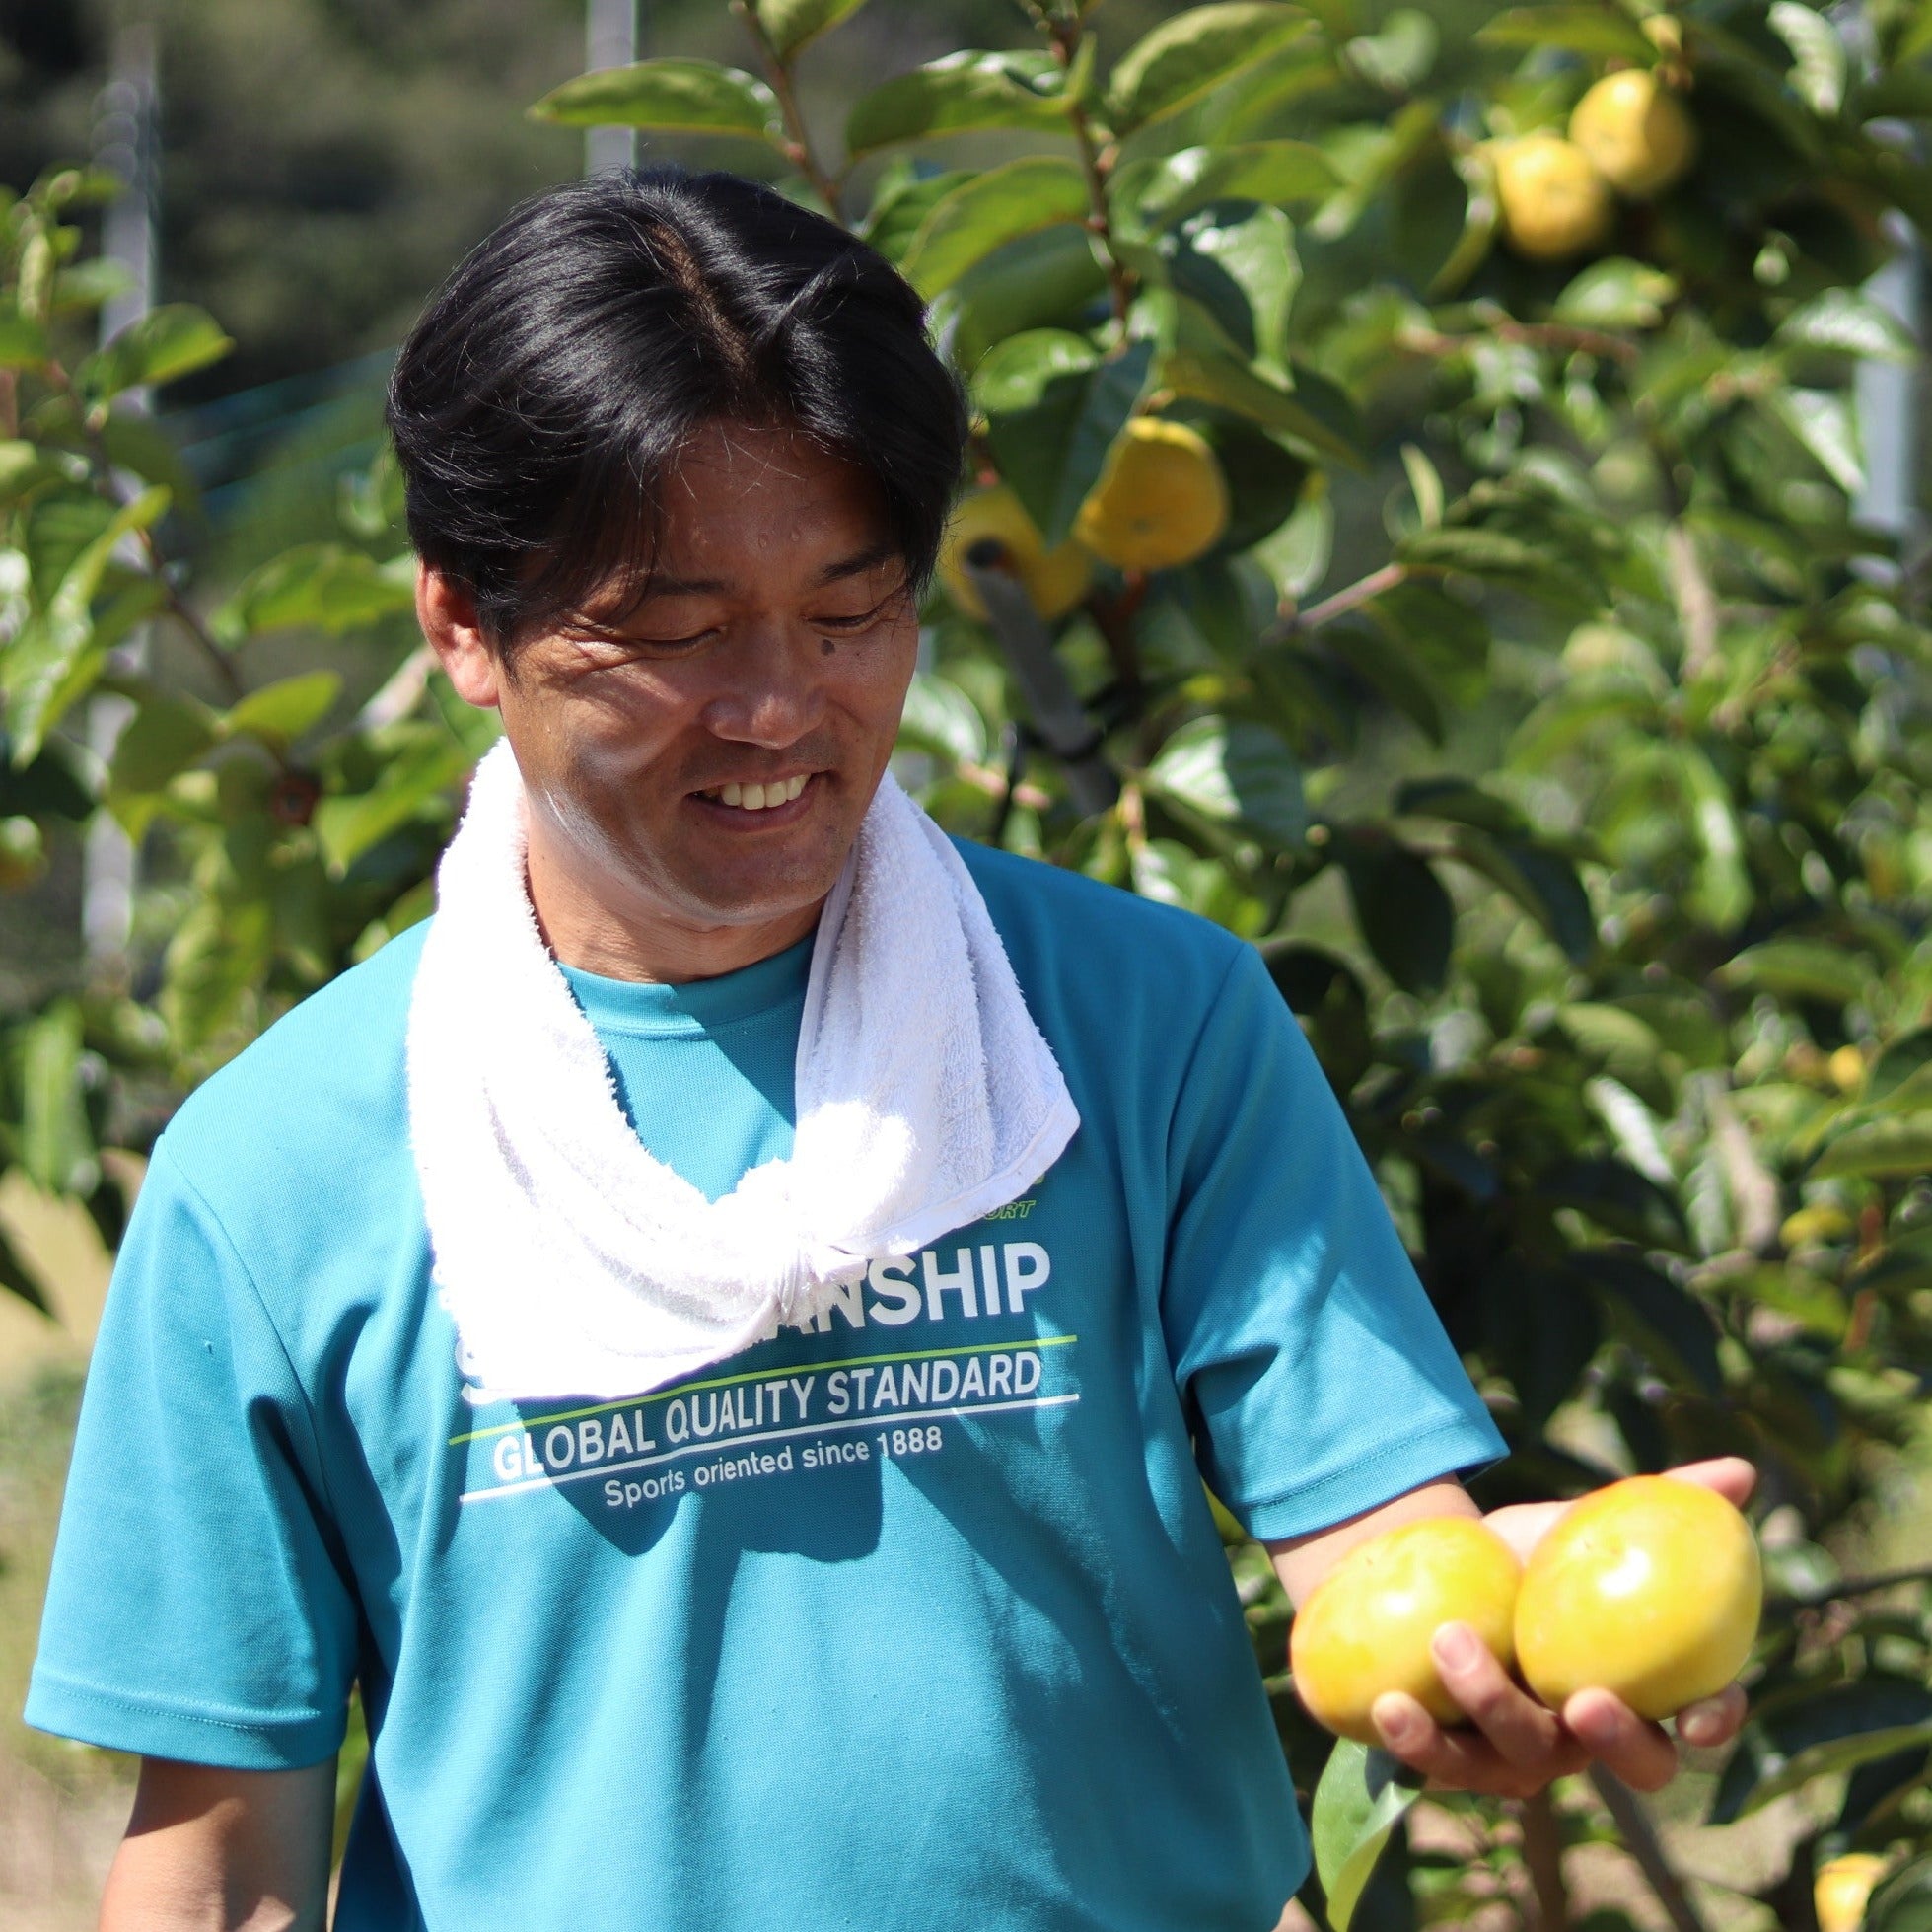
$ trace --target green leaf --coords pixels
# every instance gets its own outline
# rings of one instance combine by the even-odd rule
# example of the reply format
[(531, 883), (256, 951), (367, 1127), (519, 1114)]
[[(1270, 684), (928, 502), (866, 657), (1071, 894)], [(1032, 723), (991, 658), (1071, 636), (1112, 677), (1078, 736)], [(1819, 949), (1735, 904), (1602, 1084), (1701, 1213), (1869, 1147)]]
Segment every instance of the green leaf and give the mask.
[(755, 0), (755, 13), (760, 28), (777, 58), (785, 60), (818, 36), (834, 27), (857, 11), (865, 0)]
[(1905, 1865), (1876, 1888), (1868, 1901), (1862, 1932), (1932, 1932), (1932, 1856)]
[(1118, 60), (1109, 88), (1109, 118), (1121, 133), (1181, 109), (1265, 59), (1292, 40), (1315, 33), (1313, 25), (1302, 9), (1265, 0), (1225, 0), (1221, 3), (1190, 7), (1156, 27)]
[(901, 718), (899, 744), (933, 753), (953, 762), (983, 762), (988, 751), (985, 723), (971, 699), (954, 682), (936, 674), (919, 672), (912, 679)]
[(1421, 1794), (1422, 1777), (1385, 1752), (1348, 1740), (1336, 1742), (1315, 1792), (1311, 1813), (1311, 1835), (1316, 1866), (1325, 1896), (1327, 1920), (1334, 1932), (1345, 1932), (1376, 1865), (1398, 1822)]
[[(1572, 1264), (1600, 1293), (1610, 1325), (1680, 1387), (1717, 1397), (1724, 1388), (1716, 1327), (1706, 1308), (1660, 1270), (1626, 1254), (1600, 1250), (1572, 1256)], [(1672, 1246), (1681, 1235), (1673, 1206), (1657, 1187), (1619, 1163), (1561, 1163), (1539, 1179), (1538, 1191), (1579, 1206), (1603, 1225), (1620, 1231), (1665, 1214), (1671, 1218)]]
[(96, 635), (91, 611), (104, 575), (122, 539), (157, 521), (172, 500), (166, 488), (151, 487), (110, 515), (65, 564), (45, 609), (33, 617), (0, 656), (0, 693), (5, 695), (11, 757), (18, 768), (33, 762), (52, 726), (95, 680), (107, 646)]
[(1280, 844), (1299, 847), (1305, 839), (1309, 822), (1298, 763), (1286, 743), (1266, 726), (1251, 721), (1208, 716), (1192, 720), (1171, 736), (1146, 772), (1149, 784), (1158, 793), (1218, 823), (1245, 823)]
[(1767, 397), (1765, 405), (1847, 495), (1856, 495), (1864, 487), (1864, 469), (1854, 403), (1843, 392), (1795, 388), (1779, 388)]
[(1324, 199), (1341, 184), (1332, 163), (1322, 150), (1309, 143), (1286, 139), (1219, 147), (1195, 146), (1167, 156), (1138, 160), (1115, 172), (1109, 198), (1144, 234), (1165, 227), (1209, 202), (1244, 199), (1269, 205), (1295, 206)]
[(1160, 383), (1178, 394), (1223, 407), (1290, 440), (1315, 456), (1358, 470), (1365, 466), (1356, 443), (1342, 434), (1277, 381), (1231, 356), (1180, 348), (1166, 358), (1160, 370)]
[(1551, 4), (1509, 9), (1485, 25), (1476, 36), (1477, 40), (1498, 46), (1560, 50), (1581, 54), (1614, 56), (1648, 68), (1656, 59), (1656, 50), (1625, 12), (1611, 5)]
[(1869, 1105), (1884, 1101), (1910, 1082), (1932, 1063), (1932, 1026), (1925, 1026), (1896, 1038), (1887, 1044), (1866, 1077), (1862, 1098)]
[(1278, 376), (1285, 370), (1288, 314), (1302, 276), (1289, 217), (1273, 206), (1241, 202), (1215, 202), (1181, 220), (1162, 240), (1161, 249), (1172, 287), (1195, 299), (1212, 314), (1238, 349), (1263, 372)]
[(1396, 985), (1413, 994), (1440, 992), (1447, 978), (1455, 929), (1454, 905), (1429, 864), (1385, 834), (1349, 830), (1335, 833), (1336, 853), (1343, 867), (1358, 927), (1372, 954)]
[(1932, 1110), (1900, 1118), (1873, 1120), (1852, 1127), (1830, 1141), (1810, 1170), (1813, 1178), (1913, 1176), (1932, 1172)]
[(1342, 50), (1343, 61), (1361, 80), (1390, 94), (1412, 93), (1430, 73), (1440, 47), (1440, 34), (1435, 21), (1428, 14), (1412, 8), (1399, 8), (1389, 14), (1374, 35), (1360, 35), (1346, 42)]
[(765, 141), (782, 150), (785, 139), (782, 113), (775, 93), (763, 82), (746, 72), (701, 59), (662, 58), (592, 72), (565, 83), (538, 101), (529, 111), (531, 117), (567, 126), (624, 125), (670, 132), (736, 134)]
[(1082, 502), (1100, 478), (1109, 451), (1146, 389), (1153, 360), (1152, 343), (1135, 341), (1116, 355), (1101, 361), (1081, 339), (1058, 331), (1032, 331), (1002, 344), (983, 363), (980, 391), (988, 405), (987, 441), (1002, 474), (1017, 492), (1049, 549), (1065, 540)]
[(61, 1194), (89, 1194), (99, 1182), (99, 1163), (86, 1112), (82, 1083), (83, 1026), (80, 1006), (71, 999), (60, 999), (27, 1022), (19, 1033), (21, 1095), (20, 1147), (22, 1164), (29, 1178), (44, 1191)]
[(332, 671), (318, 671), (285, 678), (253, 690), (232, 707), (222, 722), (227, 733), (250, 735), (279, 750), (287, 746), (324, 718), (341, 690), (342, 679)]
[(46, 362), (51, 352), (44, 326), (13, 310), (0, 311), (0, 369), (37, 368)]
[(1794, 92), (1821, 117), (1836, 116), (1843, 103), (1847, 65), (1845, 49), (1830, 20), (1798, 0), (1775, 0), (1765, 18), (1770, 29), (1784, 40), (1795, 58), (1788, 79)]
[(1596, 925), (1587, 894), (1570, 859), (1525, 836), (1499, 835), (1467, 827), (1455, 834), (1452, 847), (1460, 861), (1489, 878), (1538, 920), (1573, 965), (1588, 962), (1596, 946)]
[(389, 834), (423, 815), (469, 767), (472, 761), (466, 748), (452, 741), (438, 729), (410, 735), (382, 766), (377, 783), (366, 793), (325, 797), (316, 809), (313, 823), (327, 863), (338, 875)]
[(258, 633), (283, 628), (314, 627), (335, 636), (414, 608), (413, 559), (403, 558), (406, 570), (377, 564), (365, 555), (330, 543), (293, 547), (251, 573), (211, 616), (210, 627), (217, 638), (232, 647)]
[(900, 268), (927, 299), (941, 292), (1001, 246), (1048, 227), (1084, 222), (1088, 211), (1088, 188), (1079, 168), (1072, 161), (1049, 157), (1025, 157), (971, 178), (935, 203), (908, 249)]
[[(158, 689), (148, 692), (118, 738), (108, 767), (108, 798), (116, 807), (158, 792), (219, 740), (216, 719), (204, 704), (183, 693)], [(128, 823), (130, 835), (136, 835), (137, 827)]]
[(1752, 905), (1752, 886), (1744, 855), (1743, 837), (1731, 792), (1704, 753), (1692, 745), (1676, 748), (1675, 768), (1689, 809), (1691, 827), (1700, 852), (1691, 905), (1700, 916), (1719, 929), (1733, 928), (1745, 918)]
[(245, 1002), (265, 974), (273, 957), (273, 908), (266, 898), (231, 898), (209, 894), (195, 898), (170, 941), (164, 960), (164, 978), (159, 1004), (178, 1048), (192, 1055), (241, 1019)]
[(1730, 1824), (1818, 1776), (1849, 1770), (1932, 1739), (1932, 1691), (1913, 1682), (1874, 1674), (1855, 1682), (1770, 1701), (1753, 1717), (1740, 1740), (1736, 1762), (1729, 1768), (1712, 1811), (1713, 1824)]
[(1845, 287), (1825, 290), (1794, 310), (1780, 323), (1773, 336), (1773, 345), (1823, 350), (1864, 358), (1909, 363), (1917, 356), (1917, 345), (1896, 316), (1865, 292)]
[(1589, 265), (1567, 285), (1552, 308), (1553, 320), (1577, 326), (1612, 330), (1656, 328), (1663, 323), (1665, 308), (1677, 299), (1681, 288), (1674, 277), (1646, 263), (1620, 256), (1602, 259)]
[(1058, 62), (1046, 52), (990, 52), (967, 49), (896, 76), (857, 101), (846, 122), (845, 137), (848, 154), (856, 157), (895, 143), (982, 129), (1071, 132)]
[(890, 260), (898, 263), (925, 219), (937, 202), (970, 178), (969, 171), (955, 170), (919, 175), (909, 173), (889, 185), (882, 185), (860, 230), (863, 239)]
[(215, 320), (200, 308), (185, 304), (169, 304), (158, 307), (126, 326), (94, 355), (83, 361), (76, 372), (76, 388), (97, 404), (133, 388), (160, 386), (223, 359), (234, 345)]
[(1861, 997), (1869, 987), (1872, 971), (1853, 951), (1823, 940), (1782, 939), (1765, 941), (1739, 952), (1716, 972), (1721, 983), (1789, 998), (1817, 999), (1841, 1007)]

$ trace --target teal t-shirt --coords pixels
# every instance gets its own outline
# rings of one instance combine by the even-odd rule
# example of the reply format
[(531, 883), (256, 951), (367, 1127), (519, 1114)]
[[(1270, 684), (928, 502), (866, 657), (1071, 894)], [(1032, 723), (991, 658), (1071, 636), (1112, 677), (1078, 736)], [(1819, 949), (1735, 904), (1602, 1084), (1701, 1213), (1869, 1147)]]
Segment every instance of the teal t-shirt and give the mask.
[[(809, 1331), (787, 1331), (680, 1385), (628, 1402), (474, 1405), (465, 1397), (450, 1321), (436, 1299), (406, 1125), (403, 1030), (420, 938), (407, 935), (299, 1007), (189, 1100), (160, 1141), (116, 1269), (85, 1397), (28, 1716), (36, 1726), (131, 1752), (239, 1767), (296, 1767), (334, 1753), (358, 1682), (375, 1742), (339, 1890), (343, 1932), (500, 1926), (700, 1932), (725, 1924), (887, 1932), (1267, 1932), (1306, 1871), (1306, 1840), (1201, 1479), (1259, 1537), (1320, 1529), (1501, 1449), (1430, 1309), (1314, 1057), (1252, 948), (1199, 920), (1049, 868), (966, 847), (966, 858), (1082, 1117), (1069, 1150), (1024, 1198), (905, 1262), (882, 1261)], [(725, 978), (678, 988), (570, 975), (645, 1144), (713, 1196), (791, 1145), (792, 1062), (808, 962), (803, 946)]]

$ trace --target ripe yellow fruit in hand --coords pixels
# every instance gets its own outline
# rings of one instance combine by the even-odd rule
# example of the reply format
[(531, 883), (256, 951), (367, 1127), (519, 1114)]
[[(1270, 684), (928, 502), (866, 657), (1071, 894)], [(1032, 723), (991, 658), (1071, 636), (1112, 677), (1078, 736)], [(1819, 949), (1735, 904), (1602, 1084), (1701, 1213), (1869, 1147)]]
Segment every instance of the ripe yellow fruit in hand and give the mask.
[(1443, 1517), (1402, 1525), (1362, 1543), (1341, 1559), (1297, 1613), (1291, 1631), (1290, 1661), (1295, 1688), (1312, 1715), (1335, 1734), (1371, 1745), (1381, 1742), (1369, 1713), (1384, 1692), (1402, 1691), (1419, 1700), (1441, 1724), (1463, 1723), (1465, 1715), (1441, 1682), (1429, 1648), (1434, 1632), (1447, 1621), (1468, 1624), (1507, 1670), (1513, 1658), (1513, 1612), (1521, 1571), (1517, 1557), (1501, 1538), (1475, 1519)]
[(1553, 1710), (1585, 1687), (1609, 1689), (1643, 1717), (1660, 1720), (1729, 1684), (1748, 1658), (1757, 1630), (1762, 1599), (1761, 1563), (1752, 1529), (1734, 1505), (1706, 1488), (1673, 1478), (1645, 1476), (1614, 1483), (1576, 1502), (1538, 1543), (1526, 1565), (1515, 1612), (1515, 1650), (1523, 1677), (1537, 1696)]
[(1569, 123), (1569, 137), (1613, 188), (1633, 198), (1650, 198), (1682, 179), (1695, 152), (1695, 131), (1689, 116), (1676, 95), (1647, 70), (1629, 69), (1611, 73), (1592, 86), (1579, 101)]
[(1889, 1860), (1871, 1853), (1850, 1853), (1831, 1860), (1818, 1870), (1815, 1882), (1815, 1912), (1821, 1932), (1855, 1932), (1863, 1923), (1870, 1895), (1888, 1871)]
[(963, 566), (964, 553), (974, 543), (990, 537), (1000, 542), (1037, 610), (1048, 621), (1063, 615), (1083, 599), (1091, 582), (1092, 560), (1078, 542), (1070, 539), (1048, 552), (1031, 517), (1011, 488), (1002, 483), (967, 496), (956, 509), (942, 547), (938, 570), (950, 597), (961, 609), (981, 621), (987, 616), (983, 604)]
[(1226, 480), (1212, 449), (1196, 431), (1181, 423), (1141, 415), (1130, 420), (1111, 451), (1102, 476), (1083, 504), (1074, 524), (1075, 537), (1092, 552), (1121, 569), (1159, 570), (1186, 563), (1210, 550), (1227, 527), (1230, 506)]
[(1558, 260), (1603, 244), (1610, 232), (1614, 207), (1607, 182), (1582, 149), (1554, 134), (1540, 131), (1501, 144), (1495, 155), (1497, 193), (1505, 236), (1516, 251), (1537, 260)]

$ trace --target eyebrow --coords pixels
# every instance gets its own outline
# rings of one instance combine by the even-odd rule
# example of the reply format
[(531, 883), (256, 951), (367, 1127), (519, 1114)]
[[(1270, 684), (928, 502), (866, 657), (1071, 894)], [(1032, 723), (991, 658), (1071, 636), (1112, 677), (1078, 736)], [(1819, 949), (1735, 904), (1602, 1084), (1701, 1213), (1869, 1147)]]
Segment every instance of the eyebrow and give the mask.
[[(812, 588), (821, 588), (866, 573), (895, 558), (898, 554), (897, 547), (891, 539), (883, 539), (865, 549), (826, 565), (816, 575)], [(636, 603), (640, 605), (656, 598), (728, 594), (732, 586), (720, 579), (686, 579), (659, 575), (650, 579)]]

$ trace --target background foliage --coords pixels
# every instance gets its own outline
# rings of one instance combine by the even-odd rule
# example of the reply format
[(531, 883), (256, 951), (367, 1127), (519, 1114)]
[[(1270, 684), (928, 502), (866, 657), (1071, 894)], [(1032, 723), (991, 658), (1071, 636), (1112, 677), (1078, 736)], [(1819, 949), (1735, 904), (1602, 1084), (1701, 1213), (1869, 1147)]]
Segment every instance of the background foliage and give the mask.
[[(1152, 577), (1105, 572), (1055, 640), (1120, 787), (1109, 811), (1082, 817), (1016, 698), (1005, 640), (936, 598), (904, 738), (942, 822), (1208, 915), (1259, 944), (1372, 1159), (1431, 1294), (1514, 1446), (1488, 1500), (1556, 1494), (1721, 1449), (1755, 1459), (1774, 1598), (1758, 1662), (1757, 1716), (1711, 1793), (1720, 1825), (1802, 1790), (1813, 1827), (1763, 1907), (1807, 1925), (1812, 1865), (1854, 1845), (1894, 1861), (1872, 1922), (1897, 1932), (1932, 1915), (1932, 1640), (1924, 1576), (1844, 1578), (1826, 1549), (1856, 1546), (1922, 1432), (1932, 1353), (1932, 694), (1920, 557), (1850, 517), (1862, 463), (1849, 388), (1858, 361), (1916, 353), (1860, 286), (1889, 253), (1888, 216), (1932, 217), (1916, 123), (1932, 109), (1932, 12), (1877, 3), (1856, 16), (1779, 0), (1391, 7), (1372, 0), (1020, 10), (998, 44), (899, 71), (832, 119), (797, 81), (858, 0), (762, 0), (705, 16), (693, 50), (557, 88), (536, 109), (548, 122), (627, 120), (774, 179), (864, 233), (918, 284), (976, 403), (975, 480), (1010, 480), (1050, 541), (1064, 533), (1131, 413), (1178, 416), (1209, 438), (1233, 485), (1236, 515), (1215, 552)], [(130, 397), (210, 369), (231, 345), (205, 312), (176, 304), (98, 351), (85, 212), (110, 185), (65, 169), (6, 207), (0, 331), (0, 883), (26, 893), (107, 813), (142, 845), (144, 881), (129, 957), (34, 982), (0, 1017), (0, 1160), (86, 1203), (111, 1245), (124, 1204), (98, 1152), (149, 1138), (175, 1097), (295, 1000), (428, 910), (427, 873), (492, 723), (462, 708), (416, 648), (393, 477), (381, 463), (342, 493), (339, 529), (227, 584), (192, 580), (193, 483)], [(1563, 121), (1585, 86), (1616, 63), (1668, 69), (1698, 127), (1697, 163), (1664, 199), (1620, 204), (1610, 240), (1560, 265), (1523, 260), (1498, 239), (1495, 141)], [(1469, 1804), (1470, 1855), (1395, 1855), (1362, 1907), (1388, 1924), (1463, 1917), (1514, 1886), (1562, 1910), (1540, 1848), (1620, 1828), (1581, 1788), (1518, 1820)], [(1233, 1556), (1298, 1782), (1312, 1791), (1326, 1748), (1298, 1715), (1284, 1678), (1287, 1610), (1252, 1550)], [(88, 754), (77, 726), (104, 693), (132, 707), (110, 758)], [(0, 1277), (36, 1297), (26, 1261), (0, 1245)], [(146, 670), (121, 647), (152, 626)]]

